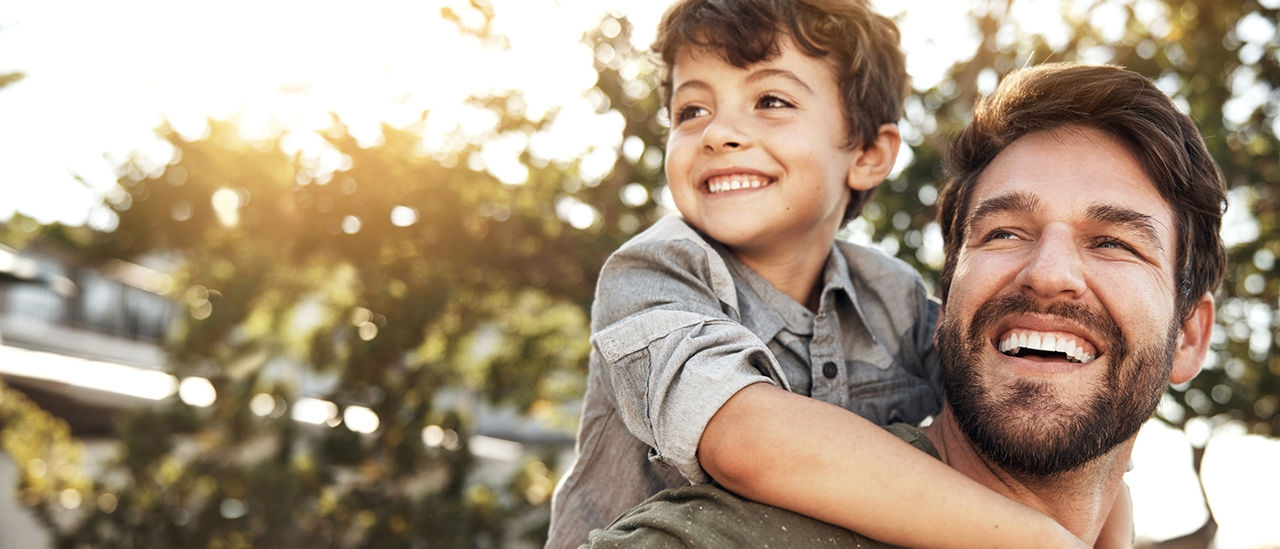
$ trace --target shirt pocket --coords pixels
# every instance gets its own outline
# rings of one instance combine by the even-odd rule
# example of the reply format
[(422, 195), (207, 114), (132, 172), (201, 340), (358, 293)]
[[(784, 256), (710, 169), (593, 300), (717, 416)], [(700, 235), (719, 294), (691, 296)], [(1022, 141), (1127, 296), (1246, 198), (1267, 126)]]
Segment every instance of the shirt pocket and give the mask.
[(879, 425), (901, 422), (916, 425), (929, 416), (939, 412), (941, 404), (940, 397), (926, 380), (913, 375), (897, 365), (882, 369), (872, 364), (860, 361), (846, 361), (846, 367), (851, 376), (848, 389), (850, 410)]

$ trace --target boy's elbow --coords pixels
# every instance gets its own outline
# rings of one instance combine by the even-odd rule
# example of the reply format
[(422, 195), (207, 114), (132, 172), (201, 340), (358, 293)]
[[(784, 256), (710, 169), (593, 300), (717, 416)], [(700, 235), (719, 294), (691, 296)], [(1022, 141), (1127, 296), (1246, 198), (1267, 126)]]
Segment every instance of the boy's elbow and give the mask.
[(750, 496), (766, 479), (766, 471), (761, 465), (761, 460), (751, 458), (760, 455), (760, 448), (753, 447), (757, 444), (743, 438), (734, 441), (715, 444), (703, 443), (699, 445), (699, 463), (709, 476), (726, 489), (744, 496)]
[(777, 444), (769, 444), (773, 437), (762, 431), (761, 427), (769, 425), (768, 421), (761, 421), (757, 414), (766, 409), (767, 403), (772, 391), (787, 392), (767, 384), (756, 384), (747, 387), (735, 394), (710, 420), (699, 442), (697, 457), (702, 468), (723, 487), (740, 495), (749, 496), (767, 482), (772, 462), (770, 451), (777, 448)]

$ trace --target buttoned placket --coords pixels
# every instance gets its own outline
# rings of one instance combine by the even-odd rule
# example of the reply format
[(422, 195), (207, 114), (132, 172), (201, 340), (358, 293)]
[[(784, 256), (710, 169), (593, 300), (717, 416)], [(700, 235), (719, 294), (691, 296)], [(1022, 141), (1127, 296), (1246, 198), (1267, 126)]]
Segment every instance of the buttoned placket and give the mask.
[(810, 355), (812, 371), (812, 396), (826, 402), (847, 408), (848, 400), (848, 392), (845, 387), (847, 377), (843, 357), (839, 317), (834, 310), (838, 286), (830, 285), (825, 287), (820, 298), (818, 312), (813, 318), (813, 334), (810, 344)]

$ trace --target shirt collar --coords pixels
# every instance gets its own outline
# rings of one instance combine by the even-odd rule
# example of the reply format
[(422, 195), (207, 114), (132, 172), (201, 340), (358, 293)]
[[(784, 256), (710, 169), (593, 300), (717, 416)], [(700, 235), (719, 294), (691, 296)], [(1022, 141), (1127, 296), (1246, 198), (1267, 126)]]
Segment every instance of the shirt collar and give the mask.
[[(717, 250), (736, 279), (745, 287), (738, 290), (754, 294), (754, 301), (760, 303), (763, 307), (752, 307), (743, 311), (740, 321), (754, 332), (766, 337), (766, 341), (773, 338), (782, 328), (797, 335), (812, 336), (814, 313), (779, 290), (722, 246), (716, 245)], [(838, 292), (844, 292), (847, 299), (853, 302), (854, 291), (846, 260), (833, 244), (823, 268), (822, 281), (823, 287), (820, 299), (820, 310), (828, 310), (828, 316), (833, 315)]]

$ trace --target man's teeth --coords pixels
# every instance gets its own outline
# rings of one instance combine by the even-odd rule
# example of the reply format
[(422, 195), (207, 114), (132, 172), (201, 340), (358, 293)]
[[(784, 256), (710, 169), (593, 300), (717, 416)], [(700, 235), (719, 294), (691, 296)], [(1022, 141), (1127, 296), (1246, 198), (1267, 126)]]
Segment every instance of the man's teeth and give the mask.
[(1067, 336), (1034, 332), (1010, 332), (999, 344), (999, 350), (1004, 354), (1015, 356), (1026, 350), (1053, 353), (1063, 353), (1071, 362), (1086, 363), (1091, 362), (1095, 357), (1091, 348), (1086, 344), (1072, 337)]
[(734, 176), (724, 176), (713, 178), (708, 181), (708, 190), (712, 193), (716, 193), (735, 190), (761, 187), (769, 183), (768, 179), (757, 176), (747, 175), (736, 175)]

